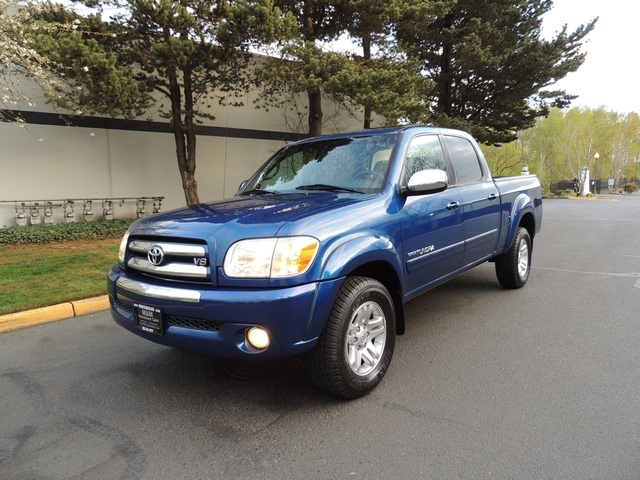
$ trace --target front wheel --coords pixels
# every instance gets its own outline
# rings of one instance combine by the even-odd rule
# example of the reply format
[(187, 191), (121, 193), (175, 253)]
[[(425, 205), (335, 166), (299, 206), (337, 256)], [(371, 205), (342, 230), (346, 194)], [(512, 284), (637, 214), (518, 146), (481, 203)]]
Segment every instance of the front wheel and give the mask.
[(395, 343), (395, 328), (396, 320), (393, 302), (387, 289), (378, 281), (365, 277), (347, 277), (344, 282), (333, 306), (328, 320), (315, 348), (306, 355), (305, 364), (311, 378), (317, 386), (339, 396), (350, 398), (357, 398), (371, 391), (380, 383), (390, 365)]
[(519, 227), (512, 244), (507, 252), (495, 258), (495, 268), (497, 277), (500, 284), (506, 288), (515, 289), (523, 287), (527, 281), (530, 272), (531, 262), (532, 242), (528, 232), (525, 228)]

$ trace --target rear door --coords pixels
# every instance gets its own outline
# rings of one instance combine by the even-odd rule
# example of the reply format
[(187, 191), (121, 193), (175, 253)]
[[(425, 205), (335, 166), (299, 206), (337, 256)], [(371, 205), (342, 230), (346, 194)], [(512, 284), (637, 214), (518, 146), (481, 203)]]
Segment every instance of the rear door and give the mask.
[(463, 259), (463, 266), (467, 266), (481, 262), (491, 257), (497, 246), (500, 222), (500, 201), (499, 192), (487, 172), (483, 172), (478, 154), (472, 143), (467, 138), (450, 135), (443, 135), (451, 159), (451, 163), (455, 176), (455, 183), (461, 199), (461, 212), (464, 229), (465, 245)]
[[(464, 246), (461, 210), (461, 202), (457, 188), (449, 188), (442, 192), (407, 197), (400, 213), (403, 243), (404, 264), (406, 271), (406, 290), (409, 298), (451, 277), (461, 268)], [(416, 135), (410, 140), (404, 158), (404, 176), (407, 181), (414, 172), (427, 169), (449, 170), (439, 136), (435, 134)]]

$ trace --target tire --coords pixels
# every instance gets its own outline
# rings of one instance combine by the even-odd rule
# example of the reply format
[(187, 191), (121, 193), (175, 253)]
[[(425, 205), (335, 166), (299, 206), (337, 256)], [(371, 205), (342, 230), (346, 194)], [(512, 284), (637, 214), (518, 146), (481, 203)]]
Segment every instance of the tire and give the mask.
[(347, 277), (342, 285), (325, 326), (314, 349), (305, 355), (305, 365), (312, 380), (318, 387), (341, 397), (355, 399), (368, 393), (380, 383), (390, 365), (395, 344), (396, 317), (392, 299), (386, 288), (378, 281), (365, 277)]
[(515, 289), (523, 287), (526, 283), (528, 279), (531, 267), (532, 242), (528, 232), (525, 228), (519, 227), (513, 242), (508, 251), (495, 259), (495, 268), (498, 281), (504, 287), (510, 289)]

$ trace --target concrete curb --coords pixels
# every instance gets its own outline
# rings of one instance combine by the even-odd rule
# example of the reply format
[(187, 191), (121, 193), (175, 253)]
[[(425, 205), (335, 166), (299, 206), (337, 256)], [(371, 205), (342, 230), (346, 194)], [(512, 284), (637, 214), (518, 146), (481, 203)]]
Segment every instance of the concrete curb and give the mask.
[(68, 302), (56, 305), (0, 316), (0, 333), (6, 332), (37, 325), (88, 314), (109, 309), (109, 302), (107, 294), (102, 296), (76, 301)]
[(589, 197), (565, 197), (569, 200), (578, 201), (618, 201), (618, 199), (616, 198), (597, 196), (593, 196)]

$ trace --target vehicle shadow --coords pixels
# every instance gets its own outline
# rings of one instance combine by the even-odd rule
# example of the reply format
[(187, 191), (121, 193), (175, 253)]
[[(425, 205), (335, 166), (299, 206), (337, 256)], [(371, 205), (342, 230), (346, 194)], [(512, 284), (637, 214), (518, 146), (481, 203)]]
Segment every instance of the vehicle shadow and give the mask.
[[(153, 358), (135, 357), (141, 361), (128, 366), (132, 378), (144, 378), (153, 394), (156, 402), (166, 395), (166, 401), (175, 401), (175, 396), (184, 397), (182, 401), (192, 405), (201, 403), (205, 398), (219, 405), (258, 404), (265, 409), (290, 412), (296, 406), (319, 407), (346, 401), (318, 389), (307, 376), (303, 356), (267, 361), (239, 361), (222, 359), (202, 354), (155, 346), (146, 353)], [(405, 315), (407, 324), (414, 334), (427, 335), (435, 323), (447, 318), (473, 315), (473, 303), (475, 298), (501, 289), (490, 266), (481, 266), (409, 302), (405, 307)], [(397, 354), (403, 349), (402, 336), (395, 345)], [(145, 404), (148, 399), (140, 398), (138, 403)], [(138, 389), (139, 394), (143, 396), (142, 390)]]

